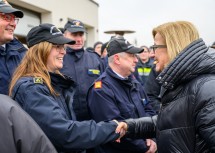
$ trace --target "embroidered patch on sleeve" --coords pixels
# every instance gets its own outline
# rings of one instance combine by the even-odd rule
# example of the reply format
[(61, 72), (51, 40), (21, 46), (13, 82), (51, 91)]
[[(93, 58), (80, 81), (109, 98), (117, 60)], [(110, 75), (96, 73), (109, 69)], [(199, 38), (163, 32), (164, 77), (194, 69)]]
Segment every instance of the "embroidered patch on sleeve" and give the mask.
[(94, 69), (88, 69), (88, 74), (95, 75), (100, 75), (100, 70)]
[(95, 81), (94, 87), (95, 89), (102, 88), (102, 82), (101, 81), (97, 81), (96, 83)]
[(36, 83), (43, 84), (43, 80), (42, 77), (34, 77), (33, 79), (34, 83)]

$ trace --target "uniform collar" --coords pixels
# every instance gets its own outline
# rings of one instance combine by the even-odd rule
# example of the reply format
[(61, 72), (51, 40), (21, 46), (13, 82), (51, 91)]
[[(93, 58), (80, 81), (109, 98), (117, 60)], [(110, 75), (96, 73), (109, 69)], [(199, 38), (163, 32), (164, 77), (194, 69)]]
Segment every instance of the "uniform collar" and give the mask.
[(67, 53), (77, 56), (75, 57), (79, 59), (83, 56), (84, 52), (84, 48), (83, 48), (76, 50), (73, 49), (69, 47), (66, 48)]
[(121, 83), (125, 84), (129, 86), (132, 86), (137, 83), (139, 82), (135, 81), (134, 76), (133, 74), (129, 75), (127, 78), (123, 78), (118, 75), (108, 66), (106, 70), (106, 73), (110, 75), (110, 76), (114, 78), (120, 82), (123, 82)]
[(129, 79), (127, 78), (129, 77), (124, 77), (118, 73), (113, 70), (112, 69), (113, 73), (114, 73), (123, 80)]
[(5, 56), (6, 54), (5, 45), (6, 44), (0, 46), (0, 55)]
[(16, 55), (20, 54), (20, 51), (24, 51), (28, 49), (24, 49), (26, 48), (21, 44), (23, 43), (21, 43), (16, 39), (14, 38), (13, 40), (5, 44), (4, 43), (5, 48), (4, 51), (7, 55), (8, 56)]
[(53, 84), (55, 87), (59, 87), (65, 89), (72, 87), (70, 86), (75, 86), (75, 83), (72, 78), (69, 77), (64, 75), (65, 76), (62, 76), (58, 74), (50, 72), (49, 72), (51, 79), (52, 86)]

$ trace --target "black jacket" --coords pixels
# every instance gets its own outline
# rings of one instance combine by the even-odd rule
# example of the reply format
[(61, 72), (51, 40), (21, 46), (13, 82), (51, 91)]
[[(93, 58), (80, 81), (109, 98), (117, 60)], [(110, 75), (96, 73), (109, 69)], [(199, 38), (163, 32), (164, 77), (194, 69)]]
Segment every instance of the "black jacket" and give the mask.
[[(161, 95), (161, 100), (162, 104), (160, 112), (158, 116), (157, 125), (157, 132), (156, 136), (158, 144), (158, 149), (159, 153), (206, 153), (215, 152), (215, 81), (215, 50), (207, 48), (202, 39), (198, 39), (189, 45), (164, 69), (158, 77), (159, 82), (162, 84)], [(145, 132), (143, 128), (141, 130), (137, 130), (136, 132), (140, 131)]]
[(0, 145), (0, 152), (5, 153), (57, 153), (57, 152), (54, 147), (46, 136), (40, 128), (31, 117), (20, 108), (17, 103), (7, 96), (5, 95), (0, 94), (0, 134), (1, 138)]
[(161, 104), (159, 95), (161, 86), (158, 82), (158, 80), (156, 80), (156, 78), (159, 74), (160, 73), (155, 71), (155, 66), (153, 66), (151, 71), (147, 79), (147, 82), (144, 84), (144, 88), (149, 99), (151, 105), (156, 112), (158, 115), (158, 113), (160, 110), (160, 106)]

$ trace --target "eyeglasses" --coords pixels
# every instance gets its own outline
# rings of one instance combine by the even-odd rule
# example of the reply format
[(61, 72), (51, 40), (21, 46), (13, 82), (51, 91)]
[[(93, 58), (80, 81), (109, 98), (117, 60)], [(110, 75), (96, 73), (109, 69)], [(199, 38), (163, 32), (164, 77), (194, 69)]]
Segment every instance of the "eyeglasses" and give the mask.
[(55, 48), (57, 48), (55, 49), (59, 52), (63, 50), (65, 50), (64, 45), (57, 45), (53, 44), (52, 46)]
[(0, 13), (0, 18), (1, 18), (6, 21), (9, 22), (14, 21), (16, 25), (17, 23), (18, 25), (19, 18), (16, 18), (15, 15), (11, 14)]
[(151, 51), (147, 50), (145, 50), (144, 48), (143, 53), (149, 53)]
[(155, 53), (155, 50), (158, 48), (167, 48), (167, 46), (165, 45), (153, 45), (149, 47), (151, 48), (150, 49)]

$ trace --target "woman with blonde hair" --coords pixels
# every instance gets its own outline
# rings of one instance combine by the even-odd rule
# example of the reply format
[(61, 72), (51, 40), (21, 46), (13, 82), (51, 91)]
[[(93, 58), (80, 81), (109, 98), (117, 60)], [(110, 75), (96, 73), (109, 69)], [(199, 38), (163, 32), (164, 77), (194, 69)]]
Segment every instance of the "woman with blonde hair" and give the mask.
[(10, 96), (19, 103), (24, 110), (37, 122), (59, 152), (79, 153), (88, 148), (94, 147), (100, 144), (116, 140), (120, 135), (114, 132), (117, 126), (117, 122), (115, 121), (100, 122), (96, 124), (93, 120), (80, 122), (77, 121), (72, 107), (73, 97), (75, 90), (75, 84), (72, 79), (60, 73), (59, 71), (63, 66), (63, 59), (66, 53), (64, 49), (64, 44), (74, 44), (74, 41), (64, 37), (60, 30), (51, 24), (42, 24), (31, 29), (27, 36), (27, 41), (29, 49), (26, 54), (21, 63), (15, 72), (10, 87)]
[(134, 119), (126, 120), (127, 124), (121, 123), (117, 130), (118, 132), (122, 128), (128, 131), (128, 136), (145, 138), (156, 137), (157, 138), (158, 150), (159, 153), (174, 153), (178, 152), (183, 153), (203, 153), (215, 152), (215, 81), (215, 53), (214, 49), (208, 48), (203, 40), (199, 36), (198, 31), (192, 23), (185, 21), (178, 21), (176, 22), (171, 22), (163, 24), (153, 29), (154, 45), (151, 47), (155, 54), (156, 70), (161, 72), (157, 78), (157, 79), (161, 85), (161, 90), (160, 94), (161, 100), (161, 109), (157, 117)]

